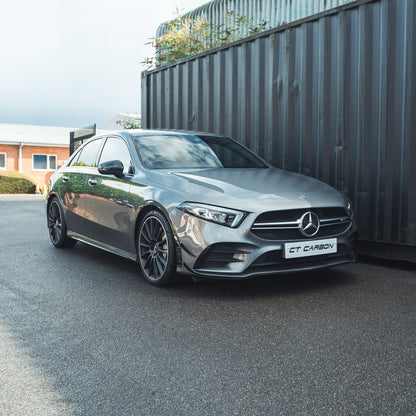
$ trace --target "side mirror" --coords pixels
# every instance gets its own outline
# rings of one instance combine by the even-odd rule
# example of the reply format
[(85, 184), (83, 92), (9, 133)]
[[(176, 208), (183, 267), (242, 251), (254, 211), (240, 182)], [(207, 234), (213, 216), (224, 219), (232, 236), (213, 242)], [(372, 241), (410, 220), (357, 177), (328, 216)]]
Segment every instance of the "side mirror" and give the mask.
[(99, 173), (107, 175), (113, 175), (119, 178), (124, 177), (123, 172), (124, 168), (123, 163), (119, 160), (111, 160), (113, 161), (109, 161), (99, 164), (98, 169)]

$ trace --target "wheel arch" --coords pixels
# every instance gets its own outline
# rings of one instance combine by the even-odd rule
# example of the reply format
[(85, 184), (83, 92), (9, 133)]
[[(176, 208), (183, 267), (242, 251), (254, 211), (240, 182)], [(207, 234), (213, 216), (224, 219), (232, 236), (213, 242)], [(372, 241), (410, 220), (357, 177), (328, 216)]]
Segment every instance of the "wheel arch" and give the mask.
[(61, 204), (63, 203), (59, 197), (59, 195), (55, 192), (50, 192), (47, 197), (46, 202), (46, 210), (48, 211), (50, 204), (53, 198), (56, 197)]
[(167, 211), (161, 204), (154, 200), (150, 200), (142, 204), (140, 208), (136, 217), (135, 225), (134, 230), (134, 241), (136, 252), (136, 256), (138, 260), (137, 246), (138, 242), (138, 230), (141, 222), (147, 213), (153, 210), (159, 211), (166, 219), (171, 229), (174, 239), (175, 243), (176, 263), (177, 268), (182, 266), (182, 255), (180, 243), (179, 239), (176, 232), (175, 228), (172, 223), (171, 219)]
[[(51, 240), (53, 245), (57, 248), (72, 248), (75, 244), (77, 241), (67, 236), (67, 227), (64, 212), (61, 201), (58, 194), (54, 193), (50, 193), (47, 197), (46, 202), (46, 209), (47, 223)], [(56, 221), (55, 225), (50, 224), (50, 215), (49, 211), (51, 206), (56, 198), (55, 206), (56, 205), (59, 212), (59, 217), (55, 217), (51, 219)], [(57, 225), (61, 230), (60, 235), (55, 239), (52, 234), (53, 233), (52, 228), (55, 228)], [(56, 231), (54, 232), (55, 236), (56, 236)]]

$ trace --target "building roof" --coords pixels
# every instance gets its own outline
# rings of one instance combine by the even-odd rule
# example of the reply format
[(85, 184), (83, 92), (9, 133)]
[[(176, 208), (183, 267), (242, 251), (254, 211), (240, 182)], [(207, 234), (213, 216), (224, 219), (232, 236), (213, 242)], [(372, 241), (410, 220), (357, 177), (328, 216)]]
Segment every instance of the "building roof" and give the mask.
[(75, 130), (77, 128), (28, 125), (24, 125), (6, 124), (0, 123), (0, 144), (14, 144), (33, 145), (46, 146), (69, 147), (70, 136), (70, 132)]
[[(291, 1), (285, 0), (213, 0), (202, 5), (193, 10), (182, 15), (183, 18), (189, 18), (193, 21), (198, 17), (209, 20), (214, 27), (232, 27), (236, 25), (236, 18), (241, 15), (249, 19), (249, 25), (242, 25), (239, 32), (246, 37), (249, 31), (249, 26), (259, 26), (261, 29), (263, 21), (267, 23), (263, 29), (268, 29), (316, 14), (354, 1), (355, 0), (330, 0), (332, 1), (304, 0)], [(167, 32), (169, 24), (175, 20), (159, 25), (155, 37), (159, 37)], [(232, 12), (236, 14), (231, 20), (228, 11)]]
[(136, 124), (140, 124), (141, 122), (141, 115), (137, 114), (125, 113), (119, 113), (109, 121), (102, 126), (101, 129), (106, 130), (122, 130), (123, 128), (122, 121), (126, 121), (130, 120)]

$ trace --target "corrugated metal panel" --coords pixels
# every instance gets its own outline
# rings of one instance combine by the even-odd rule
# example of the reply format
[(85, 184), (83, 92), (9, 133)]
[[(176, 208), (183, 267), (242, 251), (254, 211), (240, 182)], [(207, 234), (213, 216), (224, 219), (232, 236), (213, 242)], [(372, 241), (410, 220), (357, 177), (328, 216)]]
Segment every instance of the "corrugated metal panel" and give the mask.
[(416, 2), (412, 0), (361, 0), (336, 10), (241, 42), (142, 75), (142, 115), (145, 128), (172, 128), (201, 130), (221, 133), (238, 139), (276, 166), (316, 177), (347, 193), (355, 204), (361, 239), (416, 245)]
[[(231, 22), (227, 21), (225, 12), (228, 10), (234, 12), (238, 15), (245, 16), (253, 20), (256, 24), (260, 24), (264, 21), (268, 22), (268, 27), (272, 28), (284, 23), (289, 23), (329, 9), (349, 3), (355, 0), (254, 0), (214, 0), (183, 15), (183, 17), (193, 19), (200, 17), (211, 21), (214, 26), (230, 26)], [(156, 37), (160, 36), (166, 32), (167, 28), (166, 23), (159, 26), (157, 30)]]

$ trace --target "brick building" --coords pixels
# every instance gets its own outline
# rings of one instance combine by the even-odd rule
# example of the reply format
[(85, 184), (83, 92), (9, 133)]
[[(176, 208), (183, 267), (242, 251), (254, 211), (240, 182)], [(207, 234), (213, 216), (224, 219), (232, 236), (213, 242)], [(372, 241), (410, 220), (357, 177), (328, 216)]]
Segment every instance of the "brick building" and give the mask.
[(69, 140), (70, 132), (74, 128), (24, 125), (0, 124), (0, 170), (6, 170), (20, 172), (32, 177), (38, 185), (48, 184), (50, 177), (55, 170), (60, 167), (69, 156)]

